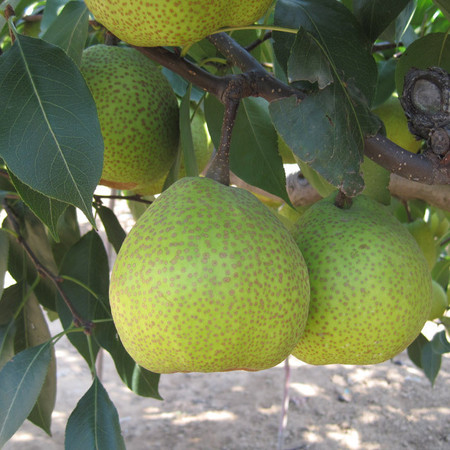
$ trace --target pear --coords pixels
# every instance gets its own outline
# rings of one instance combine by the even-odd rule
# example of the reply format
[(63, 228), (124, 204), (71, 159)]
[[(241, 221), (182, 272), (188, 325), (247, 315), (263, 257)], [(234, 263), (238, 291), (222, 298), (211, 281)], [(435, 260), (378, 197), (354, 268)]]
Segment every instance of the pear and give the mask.
[(157, 373), (188, 372), (210, 372), (236, 370), (263, 370), (278, 364), (288, 356), (300, 338), (306, 322), (309, 304), (309, 284), (307, 268), (301, 253), (292, 237), (275, 215), (252, 194), (242, 189), (225, 186), (209, 178), (186, 177), (179, 180), (164, 191), (139, 219), (124, 241), (113, 268), (110, 287), (110, 299), (113, 318), (121, 341), (133, 359), (143, 367)]
[(431, 277), (427, 262), (411, 234), (390, 214), (386, 208), (371, 198), (361, 195), (353, 199), (352, 206), (342, 209), (334, 204), (336, 194), (331, 194), (310, 207), (300, 218), (292, 233), (303, 254), (309, 270), (311, 290), (310, 311), (305, 331), (292, 354), (299, 359), (310, 364), (375, 364), (391, 358), (406, 348), (418, 335), (427, 319), (431, 305)]
[(249, 25), (256, 21), (267, 11), (273, 0), (251, 0), (244, 2), (237, 0), (199, 0), (195, 1), (187, 0), (155, 0), (151, 2), (144, 2), (136, 0), (86, 0), (86, 5), (98, 21), (120, 39), (130, 44), (149, 47), (160, 46), (182, 46), (196, 42), (224, 27), (237, 27)]
[(100, 184), (119, 189), (133, 189), (153, 180), (169, 169), (175, 159), (179, 140), (179, 111), (176, 97), (169, 83), (162, 73), (159, 67), (136, 50), (131, 48), (110, 46), (100, 44), (86, 48), (83, 52), (81, 70), (96, 103), (104, 144), (104, 164)]
[[(204, 113), (198, 109), (195, 113), (191, 122), (191, 129), (194, 152), (199, 173), (202, 172), (210, 160), (214, 149), (208, 130)], [(154, 195), (161, 193), (169, 171), (166, 171), (155, 180), (134, 190), (135, 193), (145, 196)], [(179, 173), (179, 178), (186, 177), (186, 170), (184, 164), (184, 157), (181, 158)]]
[(428, 318), (429, 321), (439, 318), (443, 316), (445, 312), (448, 307), (448, 298), (446, 293), (440, 284), (434, 280), (432, 280), (432, 304), (430, 312)]

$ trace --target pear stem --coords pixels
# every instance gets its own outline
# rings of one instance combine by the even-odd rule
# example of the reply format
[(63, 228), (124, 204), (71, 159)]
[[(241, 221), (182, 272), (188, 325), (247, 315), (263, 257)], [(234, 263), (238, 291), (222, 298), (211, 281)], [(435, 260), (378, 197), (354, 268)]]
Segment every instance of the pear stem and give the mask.
[(212, 161), (207, 171), (206, 176), (222, 184), (229, 186), (230, 184), (230, 165), (229, 161), (232, 132), (234, 125), (240, 101), (238, 98), (234, 98), (230, 96), (225, 102), (225, 111), (222, 126), (220, 143), (217, 152)]
[(341, 209), (348, 209), (351, 207), (352, 203), (352, 198), (347, 196), (345, 193), (340, 190), (339, 190), (335, 198), (334, 202), (335, 206)]

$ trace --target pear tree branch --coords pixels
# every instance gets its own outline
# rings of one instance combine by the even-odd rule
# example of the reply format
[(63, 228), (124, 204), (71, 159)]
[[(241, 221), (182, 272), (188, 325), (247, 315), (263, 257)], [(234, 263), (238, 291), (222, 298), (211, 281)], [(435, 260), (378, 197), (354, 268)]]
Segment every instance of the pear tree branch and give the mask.
[[(274, 77), (244, 48), (235, 41), (226, 33), (218, 33), (208, 37), (209, 41), (226, 57), (229, 62), (240, 69), (243, 73), (221, 76), (216, 76), (197, 66), (176, 53), (160, 47), (152, 48), (135, 47), (143, 54), (176, 73), (200, 88), (216, 96), (222, 103), (227, 104), (227, 96), (230, 92), (229, 86), (239, 86), (239, 95), (243, 98), (251, 96), (262, 97), (269, 102), (294, 95), (300, 100), (306, 98), (306, 93), (284, 83)], [(450, 152), (442, 154), (438, 157), (430, 153), (419, 155), (408, 152), (381, 135), (365, 138), (365, 154), (371, 159), (391, 172), (407, 179), (426, 184), (433, 184), (450, 185)]]

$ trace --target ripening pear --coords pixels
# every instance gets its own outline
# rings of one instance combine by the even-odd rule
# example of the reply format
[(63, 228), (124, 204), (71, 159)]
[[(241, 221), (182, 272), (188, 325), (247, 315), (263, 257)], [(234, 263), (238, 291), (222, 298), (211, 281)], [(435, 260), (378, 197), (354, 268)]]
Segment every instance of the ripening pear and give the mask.
[(301, 216), (292, 233), (304, 257), (309, 270), (311, 291), (310, 310), (305, 331), (292, 354), (299, 359), (310, 364), (374, 364), (387, 360), (402, 351), (417, 337), (428, 317), (431, 305), (431, 277), (427, 262), (413, 237), (388, 211), (385, 207), (369, 197), (361, 195), (354, 198), (351, 206), (342, 208), (335, 205), (335, 193), (313, 205)]
[(134, 189), (153, 180), (169, 169), (175, 159), (179, 140), (179, 111), (176, 97), (169, 83), (158, 66), (133, 48), (110, 46), (100, 44), (86, 48), (83, 52), (81, 70), (95, 100), (104, 142), (104, 164), (100, 184), (119, 189)]
[(307, 268), (301, 253), (292, 237), (275, 215), (252, 194), (242, 189), (225, 186), (209, 178), (185, 177), (173, 184), (157, 198), (139, 219), (124, 241), (113, 268), (110, 287), (110, 298), (113, 318), (121, 341), (133, 359), (143, 367), (157, 373), (190, 372), (208, 372), (238, 370), (262, 370), (278, 364), (288, 356), (300, 338), (306, 322), (309, 303), (309, 284)]
[[(191, 129), (193, 146), (197, 165), (199, 173), (203, 171), (211, 158), (214, 148), (208, 130), (204, 113), (199, 109), (196, 110), (191, 122)], [(133, 191), (136, 193), (145, 196), (158, 194), (162, 192), (166, 178), (169, 172), (167, 171), (154, 180), (151, 180), (148, 184), (141, 186)], [(186, 177), (186, 170), (184, 162), (183, 154), (180, 161), (179, 178)]]
[(237, 27), (249, 25), (259, 19), (267, 10), (274, 0), (250, 0), (243, 2), (239, 0), (156, 0), (149, 2), (144, 2), (136, 0), (86, 0), (86, 5), (98, 21), (121, 40), (137, 46), (151, 47), (160, 46), (182, 46), (196, 42), (224, 27)]

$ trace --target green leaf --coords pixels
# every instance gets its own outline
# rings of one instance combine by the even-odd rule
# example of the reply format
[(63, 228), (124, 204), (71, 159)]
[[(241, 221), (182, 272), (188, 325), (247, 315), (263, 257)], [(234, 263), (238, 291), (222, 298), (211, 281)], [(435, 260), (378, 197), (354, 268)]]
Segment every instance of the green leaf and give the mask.
[(70, 416), (67, 423), (65, 439), (65, 450), (103, 449), (112, 450), (125, 449), (125, 445), (123, 437), (121, 433), (118, 414), (116, 409), (103, 386), (97, 377), (95, 377), (91, 386), (84, 396), (80, 400)]
[[(68, 280), (63, 281), (62, 288), (77, 312), (83, 320), (88, 321), (110, 317), (109, 310), (103, 299), (108, 298), (109, 274), (108, 258), (102, 240), (96, 232), (92, 230), (86, 234), (76, 243), (72, 246), (63, 259), (59, 275), (69, 277), (76, 280), (84, 286)], [(83, 333), (71, 333), (67, 336), (90, 366), (91, 360), (87, 338)], [(60, 295), (58, 295), (57, 308), (64, 330), (69, 328), (73, 319), (72, 314)], [(99, 349), (98, 345), (93, 341), (93, 352), (95, 357)], [(90, 291), (97, 295), (92, 295)]]
[(365, 32), (371, 41), (375, 41), (376, 39), (400, 13), (406, 6), (410, 0), (398, 0), (394, 1), (390, 0), (354, 0), (353, 5), (353, 12), (361, 24)]
[(16, 190), (24, 202), (47, 227), (55, 240), (59, 239), (57, 232), (57, 223), (59, 218), (63, 213), (67, 207), (67, 203), (64, 203), (46, 196), (32, 189), (22, 182), (10, 171), (9, 172), (10, 179), (13, 183)]
[(9, 250), (9, 240), (6, 232), (0, 229), (0, 299), (3, 293), (5, 275), (7, 271), (7, 267)]
[(448, 0), (433, 0), (433, 1), (439, 8), (447, 19), (448, 20), (450, 20), (450, 1)]
[[(55, 274), (57, 273), (57, 268), (53, 256), (46, 231), (41, 222), (32, 214), (28, 208), (21, 203), (14, 204), (14, 211), (16, 218), (19, 222), (22, 236), (26, 241), (37, 258), (45, 267)], [(13, 278), (17, 281), (26, 280), (30, 287), (39, 275), (35, 265), (17, 240), (13, 236), (8, 234), (10, 247), (8, 263), (8, 271)], [(38, 284), (34, 292), (38, 298), (39, 302), (48, 309), (54, 311), (56, 310), (55, 301), (56, 290), (54, 285), (51, 280), (46, 277), (40, 279)], [(11, 227), (7, 222), (4, 226)]]
[(446, 332), (444, 329), (443, 331), (439, 332), (434, 335), (432, 340), (431, 343), (432, 348), (435, 353), (440, 354), (449, 353), (450, 351), (450, 343), (447, 339)]
[(103, 224), (109, 241), (112, 245), (117, 254), (119, 251), (122, 243), (126, 236), (126, 233), (122, 227), (117, 217), (111, 209), (103, 205), (99, 205), (96, 209)]
[(450, 272), (450, 257), (448, 256), (438, 262), (437, 261), (432, 270), (432, 278), (436, 281), (444, 288), (449, 284)]
[(17, 35), (14, 45), (0, 57), (0, 103), (3, 107), (0, 111), (0, 154), (11, 171), (24, 183), (34, 190), (63, 202), (69, 203), (81, 209), (89, 220), (94, 224), (91, 204), (93, 192), (100, 180), (103, 157), (103, 142), (94, 101), (82, 76), (74, 62), (58, 47), (38, 39)]
[(397, 90), (400, 95), (403, 91), (404, 77), (410, 68), (414, 67), (420, 69), (426, 69), (433, 66), (441, 67), (450, 73), (450, 38), (449, 33), (431, 33), (413, 42), (406, 50), (402, 56), (398, 61), (395, 75)]
[(162, 399), (158, 391), (158, 387), (160, 375), (147, 370), (138, 365), (131, 357), (125, 349), (119, 337), (113, 321), (101, 323), (96, 326), (96, 337), (100, 345), (108, 351), (111, 355), (115, 364), (117, 372), (127, 387), (138, 395), (145, 397), (149, 397), (157, 399)]
[[(45, 380), (38, 398), (33, 408), (28, 417), (30, 421), (44, 430), (47, 434), (51, 435), (50, 426), (51, 428), (51, 418), (56, 399), (56, 362), (54, 348), (51, 346), (51, 359)], [(31, 295), (26, 303), (20, 318), (23, 322), (21, 327), (23, 334), (22, 341), (25, 348), (34, 347), (50, 340), (51, 336), (47, 323), (42, 310), (34, 295)], [(16, 345), (16, 353), (17, 351), (17, 343)]]
[(292, 53), (296, 58), (289, 58), (287, 66), (289, 83), (297, 81), (307, 80), (311, 83), (317, 82), (320, 90), (334, 82), (329, 62), (325, 55), (321, 50), (319, 45), (312, 35), (302, 28), (300, 29), (292, 49)]
[(14, 355), (14, 340), (16, 328), (14, 319), (11, 319), (9, 323), (3, 324), (0, 325), (0, 370)]
[(80, 67), (82, 53), (84, 49), (88, 33), (89, 11), (83, 1), (69, 1), (60, 13), (41, 36), (43, 40), (61, 47), (75, 62)]
[[(277, 196), (290, 203), (286, 190), (286, 179), (281, 157), (278, 152), (277, 135), (269, 115), (267, 102), (260, 98), (247, 98), (242, 101), (238, 111), (232, 135), (230, 153), (230, 167), (235, 174), (249, 184), (260, 188)], [(223, 105), (214, 97), (210, 95), (205, 100), (205, 114), (211, 137), (216, 147), (219, 145), (221, 132), (224, 109)]]
[[(275, 40), (274, 47), (279, 62), (285, 67), (294, 63), (290, 60), (298, 60), (298, 64), (311, 64), (316, 65), (319, 57), (311, 58), (312, 51), (318, 51), (321, 55), (320, 60), (326, 59), (336, 82), (351, 82), (364, 96), (369, 105), (374, 95), (377, 78), (376, 65), (371, 53), (371, 44), (353, 14), (343, 5), (334, 0), (279, 0), (276, 4), (274, 21), (275, 25), (295, 29), (303, 28), (315, 41), (314, 48), (310, 46), (311, 38), (305, 40), (302, 30), (297, 36), (288, 33), (274, 32), (273, 35)], [(294, 46), (294, 40), (304, 43), (305, 49), (297, 42)], [(309, 56), (308, 60), (303, 59), (306, 52)]]
[(47, 0), (46, 2), (44, 11), (41, 23), (41, 29), (43, 33), (51, 24), (57, 18), (60, 8), (71, 0)]
[(191, 128), (190, 111), (190, 102), (191, 88), (189, 86), (180, 104), (180, 141), (184, 158), (184, 164), (186, 171), (186, 176), (193, 177), (198, 176), (198, 168), (194, 148)]
[(419, 334), (417, 338), (408, 346), (407, 351), (409, 357), (412, 362), (419, 368), (423, 368), (422, 364), (421, 353), (422, 355), (422, 350), (429, 342), (427, 338), (423, 334)]
[(442, 355), (437, 353), (433, 349), (432, 342), (427, 342), (423, 347), (421, 351), (421, 365), (424, 372), (427, 377), (433, 386), (441, 366)]
[(2, 394), (0, 397), (0, 448), (4, 445), (17, 430), (30, 413), (41, 391), (51, 360), (51, 343), (46, 343), (35, 347), (29, 348), (18, 354), (5, 365), (0, 372), (0, 391)]
[(272, 102), (269, 107), (273, 123), (284, 140), (291, 148), (296, 156), (315, 170), (334, 186), (344, 191), (347, 195), (354, 196), (363, 190), (364, 184), (360, 171), (360, 165), (363, 159), (362, 149), (363, 135), (354, 113), (346, 108), (347, 100), (343, 90), (338, 88), (333, 84), (325, 89), (309, 96), (299, 103), (295, 97), (287, 98)]
[(375, 96), (372, 105), (373, 109), (383, 104), (389, 99), (396, 88), (395, 83), (395, 73), (397, 61), (392, 58), (385, 61), (380, 61), (377, 63), (378, 71), (378, 79)]

